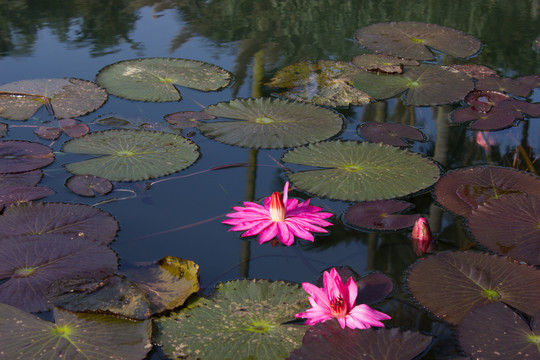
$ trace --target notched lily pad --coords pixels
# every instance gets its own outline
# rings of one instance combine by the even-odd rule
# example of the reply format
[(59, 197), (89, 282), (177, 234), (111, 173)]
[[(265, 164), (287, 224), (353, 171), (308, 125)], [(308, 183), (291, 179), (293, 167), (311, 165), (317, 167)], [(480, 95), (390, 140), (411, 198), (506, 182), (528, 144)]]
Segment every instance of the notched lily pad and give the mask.
[(429, 47), (455, 57), (464, 58), (472, 56), (480, 50), (481, 44), (479, 40), (465, 33), (455, 29), (439, 25), (419, 22), (388, 22), (372, 24), (359, 29), (355, 35), (356, 41), (361, 45), (374, 52), (412, 59), (421, 60), (432, 60), (434, 57)]
[(343, 120), (340, 114), (332, 110), (309, 104), (268, 98), (257, 98), (253, 99), (238, 99), (228, 102), (210, 106), (203, 111), (213, 116), (231, 119), (226, 121), (211, 121), (199, 124), (199, 128), (202, 134), (226, 144), (252, 148), (280, 148), (297, 146), (330, 138), (341, 131), (343, 124)]
[(522, 194), (509, 194), (496, 199), (488, 200), (473, 210), (468, 218), (468, 224), (474, 239), (489, 249), (497, 253), (510, 256), (515, 259), (525, 261), (532, 265), (540, 265), (540, 199), (534, 196)]
[(484, 304), (496, 302), (502, 302), (528, 314), (536, 314), (540, 309), (540, 275), (540, 271), (529, 265), (518, 263), (507, 257), (502, 257), (485, 253), (467, 251), (465, 252), (443, 252), (423, 258), (413, 265), (407, 277), (407, 284), (411, 293), (417, 301), (431, 312), (452, 324), (457, 325), (472, 309)]
[(365, 201), (389, 199), (407, 195), (424, 189), (430, 186), (438, 180), (440, 172), (439, 167), (434, 163), (418, 154), (390, 146), (365, 142), (345, 141), (327, 141), (293, 149), (284, 154), (282, 161), (296, 164), (319, 167), (325, 169), (307, 170), (289, 174), (290, 181), (299, 188), (312, 194), (319, 196), (348, 201)]
[(179, 101), (181, 96), (174, 84), (203, 91), (215, 91), (227, 86), (231, 78), (231, 74), (218, 66), (199, 61), (176, 58), (144, 58), (120, 61), (102, 68), (97, 75), (97, 82), (113, 95), (131, 100), (150, 101), (156, 102)]
[(194, 111), (183, 111), (165, 115), (164, 118), (170, 124), (180, 128), (194, 128), (198, 126), (200, 120), (208, 120), (215, 119), (215, 116), (208, 114), (203, 111), (196, 112)]
[(413, 226), (415, 221), (421, 216), (418, 214), (398, 214), (410, 208), (414, 205), (405, 201), (395, 200), (379, 200), (377, 201), (369, 201), (357, 203), (348, 208), (344, 215), (344, 219), (347, 225), (364, 229), (379, 230), (394, 230), (401, 229)]
[(102, 156), (65, 165), (66, 169), (70, 172), (77, 175), (95, 175), (113, 181), (132, 181), (145, 180), (170, 174), (188, 167), (194, 163), (199, 156), (198, 147), (191, 141), (179, 135), (169, 133), (140, 130), (111, 130), (107, 131), (95, 132), (79, 138), (70, 140), (64, 144), (63, 152)]
[(143, 359), (151, 348), (151, 321), (135, 321), (104, 315), (74, 313), (56, 308), (53, 310), (54, 323), (46, 321), (26, 312), (5, 304), (0, 304), (0, 338), (2, 338), (2, 355), (14, 360), (39, 359), (61, 359), (84, 360), (119, 359)]
[(54, 156), (51, 148), (41, 144), (27, 141), (9, 140), (4, 141), (0, 141), (0, 173), (15, 173), (28, 171), (38, 169), (46, 166), (50, 164), (54, 161)]
[(356, 73), (352, 78), (354, 86), (367, 93), (377, 99), (384, 99), (393, 97), (406, 91), (404, 97), (404, 101), (407, 105), (424, 106), (446, 104), (459, 101), (465, 97), (474, 87), (473, 80), (466, 75), (450, 67), (444, 66), (423, 64), (417, 67), (409, 68), (400, 75), (376, 74), (366, 71)]
[(279, 70), (267, 84), (269, 86), (289, 89), (285, 91), (276, 94), (293, 100), (303, 101), (314, 104), (337, 107), (336, 106), (362, 105), (372, 101), (371, 97), (365, 93), (351, 86), (350, 82), (352, 75), (359, 70), (347, 63), (336, 61), (322, 60), (320, 61), (307, 61), (293, 64)]
[(423, 141), (427, 138), (423, 132), (411, 126), (397, 123), (390, 123), (369, 122), (362, 124), (359, 128), (360, 135), (370, 141), (394, 146), (403, 147), (411, 146), (407, 140)]
[(105, 91), (94, 83), (89, 81), (71, 78), (65, 78), (63, 79), (45, 79), (23, 80), (7, 84), (0, 86), (0, 117), (7, 118), (13, 120), (25, 120), (31, 117), (41, 106), (45, 105), (51, 114), (58, 118), (65, 118), (81, 116), (98, 108), (107, 100), (107, 95)]
[(157, 328), (157, 340), (166, 355), (173, 358), (193, 356), (202, 359), (226, 359), (230, 358), (241, 359), (286, 359), (292, 350), (300, 346), (302, 337), (307, 329), (306, 326), (286, 323), (294, 319), (295, 314), (305, 309), (307, 302), (307, 297), (303, 289), (296, 285), (280, 281), (272, 282), (265, 280), (237, 280), (221, 284), (217, 287), (213, 296), (209, 299), (200, 298), (193, 302), (186, 308), (155, 320)]
[(395, 73), (399, 74), (403, 72), (403, 66), (416, 66), (420, 64), (416, 60), (406, 59), (401, 58), (387, 55), (377, 54), (362, 54), (354, 57), (351, 61), (352, 64), (361, 69), (374, 72)]
[(65, 186), (73, 192), (79, 195), (83, 196), (92, 197), (97, 195), (104, 195), (112, 191), (113, 187), (112, 183), (107, 179), (92, 175), (73, 175), (66, 181)]

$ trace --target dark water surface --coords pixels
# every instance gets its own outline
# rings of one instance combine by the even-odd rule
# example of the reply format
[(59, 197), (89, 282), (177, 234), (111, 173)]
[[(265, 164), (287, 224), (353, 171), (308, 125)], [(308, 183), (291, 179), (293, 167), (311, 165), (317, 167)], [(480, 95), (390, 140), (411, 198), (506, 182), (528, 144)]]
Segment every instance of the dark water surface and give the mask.
[[(79, 119), (88, 124), (100, 117), (112, 114), (135, 121), (164, 124), (163, 115), (179, 111), (195, 111), (217, 102), (254, 96), (270, 96), (270, 89), (263, 87), (255, 73), (260, 70), (267, 80), (281, 67), (303, 60), (348, 60), (364, 51), (354, 42), (354, 33), (360, 27), (383, 21), (420, 21), (449, 26), (477, 37), (483, 44), (481, 54), (465, 62), (485, 65), (497, 70), (499, 75), (513, 77), (540, 73), (540, 55), (532, 50), (533, 41), (540, 33), (540, 1), (353, 1), (308, 0), (302, 1), (79, 1), (22, 1), (0, 1), (0, 84), (26, 79), (74, 77), (94, 81), (96, 73), (104, 66), (122, 60), (141, 57), (174, 57), (200, 60), (217, 65), (233, 73), (235, 79), (232, 85), (219, 92), (202, 92), (181, 87), (183, 100), (170, 103), (149, 103), (130, 101), (111, 96), (104, 107)], [(426, 359), (458, 354), (449, 329), (412, 305), (399, 285), (405, 269), (417, 259), (406, 232), (370, 233), (343, 227), (340, 215), (351, 204), (314, 198), (313, 203), (337, 214), (329, 236), (317, 236), (314, 244), (300, 240), (292, 247), (261, 246), (254, 240), (240, 240), (239, 233), (227, 231), (229, 227), (220, 223), (225, 213), (245, 199), (260, 199), (283, 188), (285, 176), (279, 161), (285, 150), (249, 150), (222, 144), (204, 137), (196, 129), (191, 139), (200, 147), (201, 157), (192, 167), (170, 176), (180, 178), (155, 184), (150, 190), (144, 190), (144, 182), (115, 184), (116, 191), (106, 197), (89, 200), (70, 193), (63, 185), (69, 175), (61, 166), (81, 157), (57, 153), (55, 162), (46, 169), (41, 185), (52, 187), (57, 193), (45, 200), (92, 204), (105, 199), (119, 199), (98, 206), (119, 220), (121, 230), (112, 246), (118, 254), (121, 263), (157, 260), (167, 255), (190, 259), (200, 264), (200, 283), (205, 287), (245, 275), (251, 278), (283, 279), (297, 282), (314, 281), (322, 270), (334, 266), (349, 265), (360, 274), (373, 270), (383, 271), (394, 279), (398, 288), (394, 297), (379, 308), (393, 316), (390, 325), (419, 330), (440, 336)], [(529, 144), (533, 161), (540, 151), (540, 121), (521, 122), (516, 127), (493, 133), (499, 144), (488, 157), (475, 143), (475, 133), (449, 123), (447, 115), (455, 106), (403, 108), (401, 100), (394, 99), (367, 106), (337, 109), (346, 119), (346, 127), (339, 138), (360, 140), (355, 128), (363, 122), (372, 120), (378, 110), (394, 121), (411, 124), (423, 130), (429, 137), (428, 142), (415, 144), (411, 149), (435, 158), (445, 170), (478, 164), (512, 165), (517, 144)], [(442, 248), (463, 249), (474, 247), (462, 224), (435, 204), (428, 192), (408, 199), (416, 205), (414, 212), (426, 214)], [(11, 125), (8, 139), (23, 139), (51, 144), (34, 136), (32, 127), (53, 119), (42, 109), (26, 122), (2, 121)], [(248, 162), (255, 157), (257, 167), (234, 167), (206, 172), (216, 166)], [(52, 147), (57, 152), (67, 138), (64, 134)], [(249, 263), (241, 262), (241, 253), (248, 250)], [(537, 103), (540, 99), (538, 88), (531, 98)], [(93, 123), (92, 132), (106, 128)], [(304, 194), (294, 192), (292, 196), (307, 198)], [(537, 173), (540, 168), (537, 161), (532, 165)], [(527, 170), (520, 162), (517, 167)]]

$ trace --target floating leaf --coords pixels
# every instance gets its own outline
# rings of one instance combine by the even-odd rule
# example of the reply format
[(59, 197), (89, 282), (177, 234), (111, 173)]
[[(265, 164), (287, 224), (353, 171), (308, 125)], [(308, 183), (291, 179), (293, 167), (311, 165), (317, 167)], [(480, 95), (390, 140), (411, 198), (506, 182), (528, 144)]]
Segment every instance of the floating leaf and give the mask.
[(421, 259), (413, 265), (409, 272), (407, 279), (408, 288), (416, 300), (434, 314), (455, 325), (459, 324), (462, 318), (478, 305), (500, 301), (529, 314), (536, 314), (540, 309), (540, 272), (531, 266), (515, 262), (508, 258), (490, 254), (467, 251), (465, 252), (443, 252)]
[(69, 137), (75, 138), (80, 137), (87, 134), (89, 130), (88, 126), (75, 119), (60, 119), (58, 121), (61, 128)]
[(62, 132), (62, 129), (53, 127), (45, 126), (40, 126), (33, 132), (34, 134), (43, 139), (50, 140), (55, 140), (59, 138)]
[(540, 178), (532, 174), (524, 172), (511, 168), (488, 166), (476, 166), (449, 171), (439, 180), (434, 189), (434, 195), (436, 200), (445, 208), (458, 215), (466, 217), (471, 213), (472, 209), (483, 203), (486, 199), (499, 197), (504, 195), (520, 193), (532, 195), (540, 199)]
[(55, 203), (48, 202), (46, 203), (23, 203), (7, 208), (0, 217), (0, 238), (9, 237), (19, 235), (28, 235), (35, 234), (39, 235), (54, 234), (65, 234), (77, 238), (83, 238), (89, 240), (96, 240), (105, 244), (112, 242), (118, 230), (118, 224), (110, 214), (97, 208), (81, 204)]
[(2, 355), (14, 360), (40, 359), (100, 360), (105, 359), (120, 359), (124, 360), (143, 359), (151, 348), (150, 338), (151, 334), (151, 321), (132, 321), (106, 315), (86, 314), (73, 313), (56, 308), (53, 312), (55, 323), (43, 320), (35, 316), (5, 304), (0, 304), (0, 338), (2, 338)]
[(173, 358), (194, 356), (200, 359), (285, 359), (293, 349), (300, 346), (302, 337), (307, 329), (305, 326), (285, 323), (294, 319), (295, 314), (305, 309), (307, 302), (306, 293), (299, 286), (279, 281), (271, 282), (264, 280), (236, 280), (219, 285), (210, 300), (199, 298), (187, 308), (165, 317), (154, 320), (157, 327), (157, 340), (162, 346), (166, 355)]
[(11, 187), (24, 186), (34, 186), (38, 184), (43, 174), (41, 170), (34, 170), (25, 172), (9, 174), (0, 173), (0, 189), (3, 189)]
[(476, 111), (482, 112), (486, 112), (490, 111), (493, 107), (498, 105), (504, 101), (511, 99), (509, 96), (501, 92), (496, 91), (476, 90), (471, 92), (465, 97), (464, 101), (472, 107)]
[(364, 70), (371, 71), (389, 73), (398, 73), (398, 74), (403, 72), (403, 66), (416, 66), (420, 63), (414, 60), (405, 59), (387, 55), (375, 54), (363, 54), (353, 57), (351, 63), (355, 66)]
[(339, 114), (331, 110), (317, 106), (304, 103), (286, 101), (278, 99), (258, 98), (254, 99), (238, 99), (225, 103), (209, 106), (204, 111), (212, 116), (234, 119), (226, 121), (215, 121), (199, 124), (199, 128), (204, 135), (226, 144), (255, 148), (278, 148), (291, 147), (327, 139), (337, 134), (342, 129), (343, 119)]
[(383, 143), (389, 145), (401, 147), (410, 146), (410, 144), (405, 140), (409, 139), (419, 141), (424, 141), (426, 137), (420, 130), (408, 125), (396, 123), (388, 123), (368, 122), (361, 125), (359, 128), (360, 135), (370, 141)]
[(302, 343), (302, 348), (293, 351), (290, 356), (290, 360), (308, 359), (312, 360), (343, 359), (412, 360), (426, 349), (431, 342), (432, 337), (411, 331), (402, 331), (398, 328), (384, 329), (377, 329), (371, 328), (363, 330), (341, 329), (337, 321), (333, 320), (311, 326), (304, 336)]
[(496, 76), (497, 72), (494, 70), (485, 66), (474, 64), (454, 64), (449, 66), (453, 68), (468, 75), (469, 76), (476, 79), (479, 79), (490, 76)]
[(345, 141), (328, 141), (294, 149), (287, 152), (283, 157), (282, 161), (304, 165), (320, 167), (324, 169), (301, 171), (287, 175), (295, 186), (310, 193), (335, 199), (350, 201), (363, 201), (388, 199), (407, 195), (429, 187), (439, 179), (439, 167), (434, 163), (418, 154), (408, 151), (389, 146), (365, 142)]
[(484, 204), (473, 210), (468, 218), (468, 225), (476, 241), (493, 251), (497, 253), (510, 256), (515, 259), (525, 261), (533, 265), (540, 265), (540, 199), (534, 196), (522, 194), (504, 195), (497, 199), (487, 200)]
[(540, 87), (540, 74), (536, 74), (532, 75), (528, 75), (517, 78), (516, 80), (523, 85), (528, 86), (532, 91), (532, 89)]
[(117, 261), (116, 254), (102, 242), (94, 241), (66, 234), (48, 234), (46, 235), (32, 235), (4, 237), (0, 239), (0, 279), (4, 279), (0, 286), (0, 302), (12, 305), (31, 312), (44, 311), (51, 309), (51, 304), (47, 302), (46, 295), (47, 290), (53, 281), (64, 277), (89, 276), (100, 278), (111, 274), (117, 269)]
[(47, 196), (53, 195), (55, 191), (48, 187), (21, 186), (17, 186), (8, 188), (0, 189), (0, 206), (11, 204), (15, 203), (26, 202), (43, 198)]
[(537, 318), (535, 318), (535, 327), (532, 331), (528, 324), (517, 314), (506, 306), (500, 303), (481, 305), (474, 309), (467, 315), (463, 319), (458, 328), (459, 340), (462, 349), (468, 353), (475, 359), (506, 359), (510, 360), (537, 359), (540, 357), (540, 352), (538, 346), (538, 340), (540, 337), (540, 333), (537, 329), (536, 324)]
[(202, 111), (197, 112), (193, 111), (181, 111), (183, 112), (178, 112), (165, 115), (164, 118), (170, 124), (181, 128), (198, 127), (198, 120), (210, 120), (215, 118), (215, 116), (210, 115)]
[(369, 95), (351, 86), (350, 83), (351, 76), (359, 70), (347, 63), (336, 61), (306, 61), (290, 65), (278, 71), (267, 85), (274, 87), (285, 88), (289, 90), (276, 94), (293, 100), (297, 100), (325, 106), (338, 106), (361, 105), (368, 103), (372, 100)]
[(74, 175), (69, 178), (66, 182), (65, 186), (73, 192), (79, 195), (84, 196), (92, 197), (97, 194), (104, 195), (112, 191), (113, 187), (112, 183), (107, 179), (92, 175)]
[(517, 80), (509, 78), (501, 78), (497, 76), (493, 76), (489, 77), (485, 77), (480, 79), (476, 82), (475, 87), (478, 90), (488, 90), (495, 91), (504, 92), (523, 97), (527, 97), (531, 91), (530, 87), (521, 83)]
[(412, 59), (421, 60), (433, 60), (433, 54), (428, 48), (432, 48), (452, 56), (460, 58), (470, 57), (480, 51), (481, 43), (475, 38), (458, 30), (440, 25), (418, 22), (388, 22), (373, 24), (359, 29), (355, 35), (356, 41), (361, 45), (374, 52)]
[(53, 150), (48, 147), (38, 143), (25, 141), (7, 140), (5, 141), (0, 141), (0, 173), (15, 173), (33, 170), (50, 165), (54, 160)]
[(120, 61), (102, 68), (97, 75), (97, 82), (111, 94), (116, 96), (133, 100), (160, 102), (173, 101), (179, 101), (181, 97), (174, 84), (203, 91), (214, 91), (229, 85), (231, 74), (218, 66), (199, 61), (176, 58), (144, 58)]
[(510, 126), (518, 119), (522, 117), (521, 113), (512, 109), (507, 109), (499, 106), (493, 108), (488, 112), (479, 111), (475, 110), (471, 107), (461, 108), (456, 110), (451, 113), (451, 121), (458, 123), (469, 123), (469, 129), (486, 131), (489, 130), (497, 130), (506, 128)]
[(67, 118), (80, 116), (97, 109), (106, 101), (107, 95), (105, 91), (92, 82), (84, 80), (71, 78), (67, 79), (44, 79), (24, 80), (11, 83), (0, 86), (0, 117), (7, 118), (13, 120), (25, 120), (31, 117), (42, 105), (46, 105), (50, 111), (52, 110), (54, 116), (58, 118)]
[(412, 204), (404, 201), (394, 200), (380, 200), (376, 201), (368, 201), (355, 204), (347, 209), (343, 218), (348, 225), (367, 229), (384, 230), (394, 230), (401, 229), (413, 226), (415, 222), (420, 216), (419, 214), (412, 214), (408, 215), (396, 214), (412, 207)]
[(170, 174), (188, 167), (196, 161), (199, 155), (196, 145), (182, 136), (168, 133), (139, 130), (110, 130), (91, 133), (83, 137), (70, 140), (64, 144), (63, 151), (69, 153), (76, 153), (103, 156), (65, 165), (68, 171), (77, 175), (94, 175), (113, 181), (134, 181), (150, 179)]
[(450, 67), (424, 64), (417, 67), (407, 69), (402, 75), (394, 75), (376, 74), (368, 72), (359, 72), (353, 76), (353, 85), (377, 99), (384, 99), (392, 97), (406, 91), (404, 101), (407, 105), (424, 106), (445, 104), (459, 101), (465, 97), (474, 87), (473, 80), (466, 75)]

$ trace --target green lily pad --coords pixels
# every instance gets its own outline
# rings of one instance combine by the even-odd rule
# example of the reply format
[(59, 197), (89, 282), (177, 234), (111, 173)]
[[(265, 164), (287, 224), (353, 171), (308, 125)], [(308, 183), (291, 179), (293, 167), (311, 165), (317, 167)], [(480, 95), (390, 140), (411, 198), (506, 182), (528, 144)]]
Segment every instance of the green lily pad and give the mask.
[(67, 79), (42, 79), (24, 80), (11, 83), (0, 86), (0, 117), (7, 118), (13, 120), (25, 120), (31, 117), (41, 106), (45, 105), (51, 114), (58, 118), (67, 118), (81, 116), (98, 108), (107, 100), (107, 95), (104, 89), (101, 88), (92, 82), (79, 79), (69, 78)]
[(398, 328), (384, 329), (376, 329), (371, 328), (363, 330), (341, 329), (337, 321), (333, 320), (311, 326), (304, 336), (302, 343), (302, 348), (296, 350), (291, 353), (290, 360), (300, 360), (308, 359), (312, 360), (345, 359), (408, 360), (414, 359), (430, 345), (433, 337), (410, 331), (403, 331)]
[(80, 204), (56, 203), (48, 202), (46, 203), (24, 203), (13, 205), (6, 209), (0, 217), (0, 239), (20, 235), (32, 235), (65, 234), (77, 238), (92, 240), (96, 240), (107, 245), (112, 242), (118, 230), (118, 224), (110, 214), (99, 209), (91, 206)]
[(5, 304), (0, 304), (0, 338), (2, 338), (1, 355), (7, 359), (19, 360), (36, 359), (59, 359), (84, 360), (123, 359), (128, 360), (143, 359), (151, 348), (151, 321), (134, 321), (106, 315), (74, 313), (55, 308), (53, 314), (55, 322), (45, 321), (35, 316)]
[(460, 58), (464, 58), (472, 56), (480, 50), (481, 44), (479, 40), (463, 32), (452, 28), (439, 25), (419, 22), (388, 22), (373, 24), (359, 29), (355, 35), (356, 41), (361, 45), (374, 52), (412, 59), (421, 60), (431, 60), (434, 58), (433, 53), (428, 48), (432, 48), (452, 56)]
[(237, 280), (220, 284), (210, 299), (200, 298), (181, 311), (156, 319), (157, 341), (162, 347), (166, 355), (174, 358), (185, 357), (195, 357), (202, 360), (207, 359), (217, 360), (222, 359), (286, 359), (292, 350), (300, 346), (302, 337), (307, 329), (307, 326), (285, 323), (294, 319), (294, 315), (304, 309), (307, 304), (307, 296), (303, 289), (296, 285), (280, 281), (272, 282), (265, 280)]
[(256, 98), (254, 99), (238, 99), (225, 103), (210, 106), (203, 111), (209, 114), (218, 117), (233, 119), (226, 121), (211, 121), (199, 124), (199, 128), (202, 134), (226, 144), (254, 148), (277, 148), (292, 147), (328, 139), (341, 131), (343, 124), (343, 118), (335, 111), (309, 104), (268, 98)]
[(95, 175), (113, 181), (132, 181), (145, 180), (170, 174), (188, 167), (196, 161), (199, 155), (198, 148), (194, 143), (179, 135), (169, 133), (138, 130), (110, 130), (108, 131), (94, 132), (80, 138), (73, 139), (65, 143), (63, 148), (63, 152), (96, 155), (103, 155), (98, 157), (65, 165), (66, 169), (70, 172), (77, 175)]
[(470, 77), (463, 73), (450, 67), (424, 64), (417, 67), (407, 69), (403, 74), (399, 75), (376, 74), (366, 71), (356, 73), (353, 77), (353, 85), (377, 99), (384, 99), (393, 97), (405, 91), (404, 101), (407, 105), (424, 106), (436, 105), (452, 103), (462, 100), (474, 87), (473, 81)]
[(176, 58), (144, 58), (138, 59), (125, 60), (107, 66), (100, 70), (97, 76), (97, 83), (104, 87), (110, 94), (131, 100), (150, 101), (156, 102), (179, 101), (181, 97), (174, 84), (203, 91), (215, 91), (228, 85), (232, 74), (217, 66), (199, 61)]
[(50, 165), (54, 160), (54, 155), (51, 148), (41, 144), (33, 142), (12, 140), (8, 140), (4, 141), (0, 141), (0, 173), (15, 173), (33, 170)]
[(303, 101), (314, 104), (337, 107), (337, 106), (362, 105), (368, 103), (372, 100), (370, 96), (363, 92), (351, 86), (350, 81), (352, 75), (359, 70), (349, 64), (344, 62), (324, 60), (325, 61), (307, 61), (290, 65), (278, 71), (267, 85), (274, 87), (285, 88), (289, 90), (276, 94), (293, 100)]
[(477, 242), (497, 253), (510, 256), (515, 259), (525, 261), (532, 265), (540, 265), (540, 199), (534, 196), (522, 194), (510, 194), (499, 198), (488, 200), (471, 212), (468, 218), (469, 229)]
[(462, 349), (468, 353), (475, 359), (504, 359), (511, 360), (534, 359), (540, 358), (540, 352), (538, 346), (538, 342), (540, 338), (540, 332), (537, 328), (538, 317), (535, 317), (534, 326), (532, 330), (522, 317), (508, 307), (500, 303), (481, 305), (474, 309), (463, 319), (458, 328), (459, 340)]
[(345, 141), (328, 141), (294, 149), (284, 154), (282, 161), (296, 164), (319, 167), (324, 169), (301, 171), (287, 175), (295, 186), (310, 193), (320, 196), (347, 201), (361, 201), (389, 199), (407, 195), (424, 189), (432, 185), (439, 179), (440, 171), (438, 166), (430, 160), (416, 153), (386, 145), (365, 142)]
[(504, 303), (528, 314), (536, 314), (540, 309), (540, 271), (531, 266), (516, 262), (509, 258), (485, 253), (467, 251), (465, 252), (443, 252), (421, 259), (413, 265), (409, 272), (407, 279), (408, 288), (416, 300), (434, 314), (451, 323), (457, 325), (471, 310), (480, 305), (499, 301)]
[(403, 66), (416, 66), (420, 64), (416, 60), (406, 59), (396, 57), (387, 55), (377, 54), (364, 54), (353, 57), (351, 63), (357, 67), (368, 71), (390, 73), (397, 73), (399, 74), (403, 72)]
[(4, 280), (0, 284), (0, 302), (12, 305), (31, 312), (44, 311), (51, 309), (51, 305), (46, 298), (47, 289), (55, 280), (68, 277), (89, 276), (100, 278), (112, 274), (117, 268), (117, 258), (114, 251), (101, 242), (76, 237), (64, 234), (13, 236), (0, 239), (0, 279)]

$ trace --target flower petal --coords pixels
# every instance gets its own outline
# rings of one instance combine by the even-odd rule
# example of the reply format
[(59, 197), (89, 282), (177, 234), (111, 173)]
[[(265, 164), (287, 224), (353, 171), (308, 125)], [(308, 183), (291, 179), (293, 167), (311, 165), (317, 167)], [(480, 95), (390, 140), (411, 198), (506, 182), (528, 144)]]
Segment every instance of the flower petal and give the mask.
[(323, 307), (329, 310), (330, 304), (330, 302), (325, 292), (320, 288), (310, 283), (304, 282), (302, 285), (304, 289), (314, 300), (318, 305)]
[(355, 304), (358, 292), (358, 286), (353, 277), (350, 277), (345, 285), (346, 291), (346, 298), (344, 298), (348, 306), (348, 309), (353, 309), (355, 306)]
[(259, 244), (269, 241), (276, 237), (278, 233), (278, 229), (276, 223), (272, 221), (269, 221), (269, 226), (263, 231), (260, 232), (260, 235), (258, 240)]
[(355, 307), (351, 310), (347, 316), (351, 325), (354, 324), (356, 328), (366, 328), (371, 326), (380, 327), (384, 327), (384, 324), (379, 320), (388, 320), (392, 318), (386, 314), (379, 311), (373, 309), (366, 304), (362, 304)]

